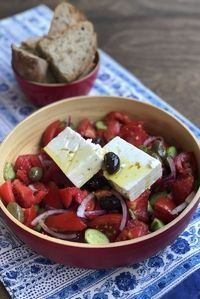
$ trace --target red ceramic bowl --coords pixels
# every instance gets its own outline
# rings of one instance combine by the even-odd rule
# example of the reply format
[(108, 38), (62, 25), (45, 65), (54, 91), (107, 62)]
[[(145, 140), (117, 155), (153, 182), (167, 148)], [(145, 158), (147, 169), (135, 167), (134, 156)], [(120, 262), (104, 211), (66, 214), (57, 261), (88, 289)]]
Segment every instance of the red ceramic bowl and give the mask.
[(98, 52), (97, 52), (94, 60), (95, 66), (89, 74), (82, 78), (78, 80), (74, 81), (70, 83), (50, 83), (52, 84), (44, 83), (40, 83), (26, 80), (17, 73), (13, 67), (14, 74), (17, 81), (22, 91), (26, 96), (29, 100), (31, 102), (35, 105), (40, 106), (44, 106), (64, 98), (87, 95), (91, 89), (95, 80), (97, 76), (100, 65), (100, 57)]
[[(62, 120), (71, 115), (72, 119), (75, 124), (83, 118), (88, 117), (92, 120), (97, 120), (112, 110), (121, 111), (136, 119), (144, 120), (147, 128), (152, 134), (161, 135), (167, 140), (169, 144), (173, 144), (187, 151), (193, 151), (196, 157), (199, 171), (200, 169), (200, 150), (198, 142), (191, 132), (181, 123), (176, 119), (167, 113), (151, 105), (124, 98), (94, 96), (96, 97), (79, 97), (71, 99), (67, 99), (50, 105), (39, 110), (20, 123), (8, 136), (0, 146), (0, 182), (3, 182), (3, 168), (6, 161), (14, 161), (17, 155), (24, 153), (32, 153), (37, 152), (38, 145), (43, 130), (49, 123), (58, 118)], [(88, 268), (107, 268), (126, 265), (143, 260), (157, 253), (175, 240), (175, 239), (184, 229), (187, 225), (198, 204), (200, 195), (200, 188), (191, 202), (183, 212), (174, 220), (161, 229), (148, 235), (132, 240), (101, 245), (92, 245), (61, 240), (56, 238), (41, 234), (23, 225), (11, 215), (0, 200), (0, 207), (3, 217), (13, 232), (35, 251), (57, 262), (72, 266)]]

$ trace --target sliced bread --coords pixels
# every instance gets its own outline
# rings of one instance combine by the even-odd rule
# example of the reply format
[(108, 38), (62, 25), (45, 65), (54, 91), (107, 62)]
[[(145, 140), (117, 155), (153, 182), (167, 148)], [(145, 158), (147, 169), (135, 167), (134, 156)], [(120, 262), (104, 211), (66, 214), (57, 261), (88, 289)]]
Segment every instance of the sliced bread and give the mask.
[(14, 69), (19, 75), (27, 80), (31, 81), (40, 82), (46, 82), (50, 79), (47, 78), (49, 77), (48, 70), (48, 62), (42, 58), (39, 57), (23, 49), (16, 46), (16, 45), (12, 44), (12, 65)]
[(19, 47), (31, 53), (38, 55), (37, 46), (37, 45), (39, 41), (42, 37), (36, 36), (32, 36), (34, 37), (31, 37), (27, 39), (21, 43), (21, 47)]
[(48, 36), (50, 36), (54, 35), (63, 31), (70, 26), (78, 23), (78, 22), (87, 20), (86, 16), (72, 5), (67, 2), (61, 2), (55, 9), (53, 18), (51, 22), (50, 28), (48, 34)]
[(38, 46), (41, 53), (44, 58), (49, 62), (51, 67), (58, 82), (70, 82), (74, 80), (80, 76), (91, 64), (96, 51), (96, 34), (94, 31), (93, 25), (88, 21), (83, 22), (79, 22), (78, 24), (71, 26), (57, 36), (47, 37), (39, 41)]

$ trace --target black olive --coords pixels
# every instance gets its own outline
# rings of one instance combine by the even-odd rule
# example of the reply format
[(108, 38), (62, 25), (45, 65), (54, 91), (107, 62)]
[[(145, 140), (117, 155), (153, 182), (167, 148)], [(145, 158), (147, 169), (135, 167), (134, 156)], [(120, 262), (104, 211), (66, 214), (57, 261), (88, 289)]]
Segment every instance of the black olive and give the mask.
[(112, 175), (113, 174), (117, 172), (119, 170), (120, 166), (120, 160), (118, 156), (114, 153), (113, 152), (109, 152), (105, 154), (104, 159), (104, 167), (107, 172)]
[(103, 197), (100, 198), (99, 203), (102, 209), (105, 210), (109, 211), (114, 210), (118, 210), (120, 209), (121, 211), (121, 205), (120, 201), (116, 196), (112, 195), (111, 196)]
[(104, 189), (106, 188), (108, 184), (107, 180), (103, 177), (99, 176), (100, 177), (94, 177), (89, 180), (84, 186), (84, 188), (85, 188), (90, 191), (95, 191), (100, 189)]
[(101, 144), (102, 140), (100, 137), (95, 137), (97, 138), (92, 139), (92, 142), (96, 144)]

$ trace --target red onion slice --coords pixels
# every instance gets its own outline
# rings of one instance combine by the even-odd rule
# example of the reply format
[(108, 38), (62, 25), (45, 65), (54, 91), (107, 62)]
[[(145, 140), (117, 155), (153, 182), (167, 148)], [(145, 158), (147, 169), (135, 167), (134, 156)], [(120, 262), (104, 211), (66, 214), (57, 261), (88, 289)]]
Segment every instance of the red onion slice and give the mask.
[(46, 211), (43, 213), (39, 215), (35, 218), (33, 220), (31, 223), (32, 226), (36, 226), (39, 222), (39, 221), (43, 220), (44, 221), (48, 216), (56, 214), (60, 214), (66, 212), (66, 210), (62, 209), (53, 209), (55, 210), (50, 210)]
[(49, 157), (49, 159), (47, 158), (43, 158), (41, 154), (39, 154), (38, 157), (41, 163), (42, 167), (45, 167), (43, 168), (51, 166), (53, 162), (53, 159), (52, 161)]
[(195, 192), (193, 191), (186, 197), (185, 202), (188, 204), (191, 202), (195, 195)]
[(94, 194), (93, 193), (89, 193), (83, 200), (79, 206), (77, 210), (77, 216), (82, 218), (86, 218), (85, 213), (85, 212), (87, 205), (88, 204), (90, 200), (94, 198)]
[(164, 142), (163, 137), (159, 136), (152, 136), (148, 138), (144, 141), (143, 145), (146, 146), (155, 141), (156, 140), (162, 140), (160, 141)]
[(185, 200), (185, 201), (172, 210), (171, 213), (172, 215), (176, 215), (183, 211), (190, 202), (191, 202), (195, 195), (195, 192), (194, 191), (190, 193)]
[(37, 190), (33, 184), (29, 184), (28, 187), (34, 192), (38, 191), (38, 188)]
[(124, 199), (123, 198), (119, 193), (113, 190), (112, 193), (118, 198), (119, 198), (122, 208), (122, 219), (120, 225), (119, 230), (122, 231), (126, 225), (128, 218), (128, 211), (127, 206)]
[(85, 215), (86, 217), (91, 216), (98, 216), (106, 214), (108, 212), (105, 210), (95, 210), (93, 211), (85, 211)]
[(167, 157), (167, 159), (166, 159), (169, 165), (170, 169), (170, 174), (167, 176), (163, 178), (162, 179), (160, 184), (165, 188), (171, 185), (174, 181), (176, 177), (176, 167), (174, 161), (172, 157)]
[(167, 161), (169, 165), (171, 173), (170, 174), (167, 178), (169, 179), (170, 178), (174, 178), (175, 180), (176, 174), (176, 168), (173, 158), (169, 156), (168, 158), (167, 156)]
[(180, 213), (181, 212), (186, 208), (187, 204), (188, 203), (184, 202), (182, 203), (172, 210), (171, 213), (172, 215), (176, 215)]
[(43, 221), (44, 220), (40, 220), (39, 223), (39, 224), (45, 232), (52, 236), (53, 236), (60, 239), (70, 240), (74, 239), (79, 235), (75, 233), (71, 234), (64, 234), (57, 232), (56, 232), (51, 229), (47, 227)]

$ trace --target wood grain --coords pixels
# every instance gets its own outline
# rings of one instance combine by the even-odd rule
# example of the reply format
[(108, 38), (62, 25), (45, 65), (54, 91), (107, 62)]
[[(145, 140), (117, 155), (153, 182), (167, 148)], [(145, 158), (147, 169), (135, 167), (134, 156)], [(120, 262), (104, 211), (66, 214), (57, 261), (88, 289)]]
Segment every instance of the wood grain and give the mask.
[[(72, 2), (85, 12), (89, 19), (93, 20), (98, 36), (99, 47), (108, 53), (138, 77), (147, 86), (187, 117), (198, 126), (200, 127), (199, 107), (200, 99), (199, 93), (200, 83), (200, 4), (199, 0), (130, 0), (74, 0)], [(0, 18), (6, 17), (21, 11), (42, 3), (54, 8), (59, 1), (51, 0), (45, 1), (31, 0), (27, 1), (19, 0), (8, 0), (0, 2)], [(1, 289), (0, 294), (1, 299), (8, 298)]]

